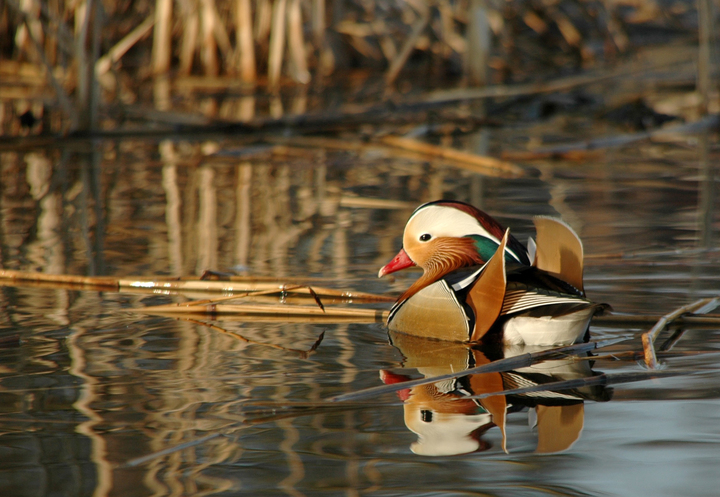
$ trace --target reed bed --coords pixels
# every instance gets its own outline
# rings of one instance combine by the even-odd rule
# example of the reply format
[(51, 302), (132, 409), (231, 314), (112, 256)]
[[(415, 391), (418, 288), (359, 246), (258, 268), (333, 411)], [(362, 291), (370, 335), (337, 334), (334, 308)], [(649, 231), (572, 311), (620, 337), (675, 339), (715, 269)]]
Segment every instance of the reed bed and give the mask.
[[(696, 36), (700, 31), (701, 81), (705, 106), (711, 92), (712, 64), (712, 46), (714, 42), (713, 23), (704, 21), (697, 27), (695, 2), (679, 1), (667, 12), (652, 0), (625, 2), (542, 2), (457, 0), (360, 2), (353, 0), (329, 3), (324, 0), (158, 0), (151, 2), (8, 0), (0, 5), (0, 32), (8, 34), (0, 40), (0, 98), (4, 134), (88, 131), (103, 127), (112, 104), (127, 105), (153, 97), (158, 108), (169, 108), (169, 99), (163, 88), (214, 88), (215, 92), (247, 94), (268, 93), (273, 95), (289, 87), (324, 86), (356, 69), (384, 75), (385, 92), (408, 91), (418, 70), (428, 82), (460, 81), (471, 86), (535, 80), (538, 73), (568, 72), (615, 60), (618, 56), (652, 40), (651, 33), (661, 32), (666, 41)], [(705, 18), (714, 18), (711, 3), (702, 0), (698, 5)], [(153, 94), (137, 83), (154, 80)], [(270, 113), (282, 111), (277, 100), (270, 104)], [(209, 103), (206, 112), (216, 112), (216, 104)], [(305, 110), (302, 102), (293, 112)]]

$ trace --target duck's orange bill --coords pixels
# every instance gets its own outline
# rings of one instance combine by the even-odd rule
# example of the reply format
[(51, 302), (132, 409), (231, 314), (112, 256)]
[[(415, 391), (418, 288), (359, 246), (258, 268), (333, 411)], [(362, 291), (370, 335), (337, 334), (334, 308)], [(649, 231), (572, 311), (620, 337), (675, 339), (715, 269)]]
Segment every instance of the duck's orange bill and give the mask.
[(378, 275), (379, 278), (383, 277), (384, 275), (392, 273), (403, 269), (409, 267), (416, 265), (409, 257), (405, 251), (402, 248), (397, 255), (387, 264), (380, 269)]

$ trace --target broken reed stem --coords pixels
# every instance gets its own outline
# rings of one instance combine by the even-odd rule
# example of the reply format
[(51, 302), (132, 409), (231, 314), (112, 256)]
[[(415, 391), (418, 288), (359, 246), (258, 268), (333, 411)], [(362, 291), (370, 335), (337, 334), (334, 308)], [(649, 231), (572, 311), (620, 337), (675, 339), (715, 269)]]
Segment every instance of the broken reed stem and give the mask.
[(670, 323), (682, 315), (688, 313), (695, 313), (702, 314), (711, 310), (718, 306), (719, 297), (713, 297), (699, 300), (681, 307), (661, 317), (655, 325), (647, 332), (642, 335), (644, 358), (645, 363), (648, 368), (654, 369), (658, 366), (656, 354), (654, 348), (654, 341), (657, 335)]
[(201, 16), (202, 25), (201, 32), (202, 37), (200, 50), (201, 54), (201, 61), (206, 75), (211, 76), (215, 76), (219, 74), (219, 64), (217, 56), (217, 39), (215, 33), (218, 20), (214, 14), (214, 10), (212, 0), (200, 0)]
[(180, 0), (180, 7), (182, 18), (182, 23), (184, 27), (182, 34), (182, 39), (181, 43), (179, 68), (178, 73), (181, 75), (188, 75), (191, 73), (199, 29), (199, 20), (197, 10), (191, 2), (191, 0)]
[(307, 56), (303, 34), (303, 24), (300, 0), (289, 0), (287, 15), (287, 27), (288, 47), (291, 75), (295, 81), (302, 84), (306, 84), (310, 82), (311, 76), (308, 69)]
[(173, 0), (156, 0), (154, 20), (150, 17), (140, 26), (133, 31), (127, 38), (137, 31), (151, 20), (155, 25), (153, 36), (152, 58), (154, 75), (166, 74), (170, 70), (171, 58), (172, 34), (171, 27), (173, 10), (172, 8)]
[(287, 0), (278, 0), (273, 4), (272, 11), (272, 17), (269, 46), (268, 61), (268, 85), (271, 91), (276, 91), (278, 88), (282, 66), (284, 47), (285, 49), (285, 30), (286, 8)]
[[(143, 37), (145, 36), (156, 23), (157, 17), (150, 16), (115, 45), (103, 56), (99, 58), (95, 65), (96, 76), (101, 76), (109, 70), (112, 64), (118, 62), (125, 53)], [(169, 52), (156, 56), (155, 48), (153, 48), (153, 57), (156, 74), (167, 72), (170, 66), (170, 59)], [(168, 59), (159, 61), (154, 58), (165, 55)], [(155, 31), (157, 38), (158, 34), (158, 27)], [(158, 0), (158, 2), (164, 2), (168, 0)], [(154, 42), (155, 45), (160, 42)]]
[[(430, 19), (429, 9), (426, 5), (420, 14), (420, 16), (413, 24), (411, 33), (405, 41), (397, 56), (392, 61), (386, 73), (385, 78), (386, 85), (391, 85), (395, 80), (408, 59), (420, 36), (427, 26)], [(421, 3), (417, 5), (423, 5)]]
[(236, 20), (237, 24), (236, 37), (236, 41), (238, 53), (238, 60), (240, 68), (240, 77), (243, 82), (250, 84), (255, 84), (257, 79), (254, 46), (252, 34), (253, 33), (252, 24), (251, 0), (236, 0)]
[(715, 19), (713, 0), (697, 0), (698, 30), (698, 56), (697, 79), (697, 91), (700, 95), (699, 110), (701, 116), (707, 114), (709, 105), (713, 67), (712, 47), (714, 19)]

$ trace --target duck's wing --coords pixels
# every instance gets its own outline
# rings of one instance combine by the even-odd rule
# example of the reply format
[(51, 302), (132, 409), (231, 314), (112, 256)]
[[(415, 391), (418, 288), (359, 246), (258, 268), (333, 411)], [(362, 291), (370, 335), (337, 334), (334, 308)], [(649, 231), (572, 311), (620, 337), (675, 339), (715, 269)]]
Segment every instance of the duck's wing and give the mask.
[(569, 344), (581, 339), (586, 334), (591, 318), (605, 309), (607, 305), (594, 303), (587, 299), (571, 285), (535, 267), (508, 270), (505, 296), (498, 324), (502, 325), (504, 343), (511, 344), (544, 345), (559, 344)]
[(583, 293), (583, 262), (584, 254), (582, 242), (570, 226), (558, 219), (538, 216), (533, 219), (536, 227), (537, 237), (533, 265), (538, 268), (572, 285)]
[(465, 298), (465, 303), (472, 309), (475, 318), (472, 332), (470, 336), (470, 341), (478, 341), (492, 328), (502, 311), (507, 282), (504, 252), (509, 236), (509, 230), (506, 231), (500, 246), (496, 252), (485, 265), (475, 283), (469, 290)]
[(549, 306), (558, 306), (558, 309), (548, 310), (545, 313), (552, 314), (563, 314), (560, 308), (565, 308), (569, 311), (574, 309), (587, 307), (594, 304), (591, 301), (579, 295), (532, 285), (527, 283), (515, 281), (510, 281), (506, 286), (506, 290), (501, 312), (501, 316), (537, 311), (541, 313), (540, 309)]

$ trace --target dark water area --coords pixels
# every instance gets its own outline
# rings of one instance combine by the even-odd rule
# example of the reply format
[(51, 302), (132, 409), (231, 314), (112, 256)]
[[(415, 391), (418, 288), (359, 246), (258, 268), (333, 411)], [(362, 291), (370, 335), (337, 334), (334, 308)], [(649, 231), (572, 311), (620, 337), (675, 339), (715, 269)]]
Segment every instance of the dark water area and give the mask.
[[(383, 323), (355, 324), (228, 318), (211, 322), (248, 342), (199, 322), (137, 312), (148, 305), (187, 301), (188, 295), (82, 290), (27, 285), (2, 286), (0, 339), (9, 338), (0, 354), (0, 494), (11, 496), (70, 495), (154, 496), (167, 495), (429, 495), (706, 496), (717, 494), (720, 422), (719, 325), (694, 326), (686, 332), (663, 362), (664, 370), (689, 374), (584, 390), (585, 403), (556, 395), (549, 409), (531, 396), (508, 396), (504, 433), (488, 421), (496, 406), (458, 418), (448, 415), (446, 433), (417, 428), (417, 415), (426, 423), (428, 414), (395, 392), (343, 407), (314, 408), (325, 398), (382, 384), (381, 373), (419, 377), (466, 366), (468, 349), (391, 340)], [(585, 289), (590, 299), (611, 304), (616, 314), (659, 316), (697, 299), (716, 296), (720, 287), (717, 135), (679, 134), (609, 149), (580, 161), (536, 161), (521, 164), (526, 172), (521, 178), (492, 177), (446, 163), (401, 156), (373, 146), (352, 150), (305, 146), (243, 154), (244, 142), (224, 137), (73, 141), (30, 151), (0, 151), (0, 255), (4, 269), (75, 275), (197, 275), (208, 269), (289, 280), (308, 280), (321, 286), (397, 295), (417, 277), (417, 271), (379, 280), (376, 271), (399, 251), (404, 224), (417, 204), (444, 197), (467, 201), (493, 214), (523, 242), (533, 234), (533, 215), (561, 216), (582, 238), (586, 253)], [(621, 353), (641, 350), (640, 337), (654, 322), (627, 324), (601, 321), (591, 327), (593, 339), (629, 338), (604, 350), (618, 355), (585, 362), (560, 359), (467, 383), (479, 392), (490, 382), (517, 383), (530, 378), (578, 378), (594, 374), (645, 371), (641, 364)], [(519, 136), (531, 136), (539, 130), (518, 124), (458, 139), (457, 146), (482, 153), (513, 149)], [(557, 140), (571, 143), (595, 132), (588, 120), (567, 124)], [(126, 462), (208, 436), (209, 440), (130, 466)], [(437, 455), (453, 440), (470, 453)], [(307, 402), (309, 411), (301, 414), (281, 406)], [(271, 345), (308, 351), (324, 331), (324, 339), (311, 355)], [(277, 416), (265, 423), (242, 423), (262, 416)], [(492, 354), (473, 352), (476, 365)], [(390, 304), (362, 304), (385, 310)]]

